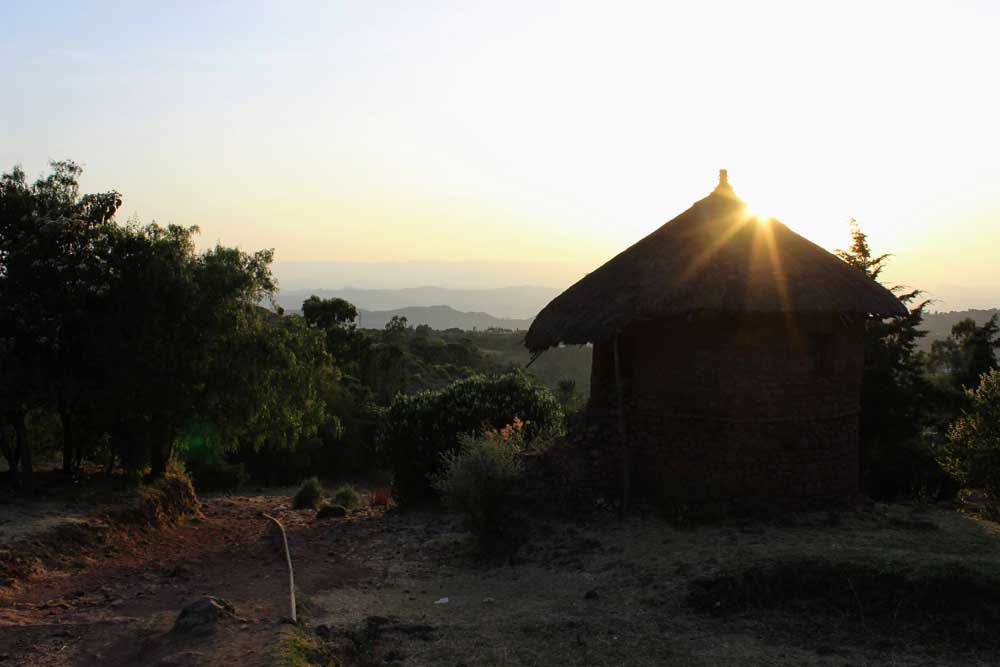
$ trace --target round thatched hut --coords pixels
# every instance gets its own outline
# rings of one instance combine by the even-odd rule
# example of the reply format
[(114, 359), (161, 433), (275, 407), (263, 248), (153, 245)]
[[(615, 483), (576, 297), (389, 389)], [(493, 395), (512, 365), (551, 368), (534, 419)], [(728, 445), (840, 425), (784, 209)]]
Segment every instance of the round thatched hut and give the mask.
[(864, 324), (867, 317), (906, 315), (906, 308), (890, 291), (776, 220), (754, 218), (729, 186), (725, 170), (715, 191), (572, 286), (542, 309), (526, 335), (526, 345), (534, 354), (561, 344), (594, 344), (589, 417), (616, 423), (625, 431), (625, 484), (648, 491), (681, 490), (702, 499), (745, 502), (755, 500), (805, 505), (852, 499), (859, 491), (858, 448)]

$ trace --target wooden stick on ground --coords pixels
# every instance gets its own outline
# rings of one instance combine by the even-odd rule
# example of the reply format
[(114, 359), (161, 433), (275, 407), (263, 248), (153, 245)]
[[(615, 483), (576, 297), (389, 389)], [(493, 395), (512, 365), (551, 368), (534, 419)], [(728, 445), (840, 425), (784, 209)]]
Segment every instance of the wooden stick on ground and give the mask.
[(284, 551), (289, 573), (289, 582), (291, 619), (293, 624), (297, 624), (297, 617), (295, 593), (294, 573), (290, 553), (286, 532), (281, 522), (277, 518), (265, 513), (261, 513), (265, 518), (269, 519), (275, 523), (280, 531), (284, 547)]

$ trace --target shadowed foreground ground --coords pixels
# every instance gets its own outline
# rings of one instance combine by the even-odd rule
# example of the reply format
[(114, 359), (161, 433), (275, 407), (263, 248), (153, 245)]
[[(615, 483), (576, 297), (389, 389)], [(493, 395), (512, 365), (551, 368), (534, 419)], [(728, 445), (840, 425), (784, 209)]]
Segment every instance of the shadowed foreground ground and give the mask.
[[(682, 530), (652, 518), (598, 517), (584, 524), (541, 519), (532, 526), (530, 541), (510, 559), (478, 560), (457, 517), (433, 511), (362, 511), (348, 518), (317, 521), (312, 513), (291, 511), (285, 494), (207, 499), (204, 519), (166, 530), (119, 553), (96, 554), (68, 572), (47, 572), (20, 591), (12, 604), (0, 610), (0, 665), (303, 665), (307, 662), (352, 665), (847, 665), (996, 664), (996, 649), (939, 633), (921, 637), (916, 625), (865, 617), (869, 592), (858, 591), (858, 608), (824, 608), (824, 600), (795, 599), (795, 607), (720, 609), (724, 595), (706, 611), (689, 602), (698, 583), (760, 565), (829, 559), (839, 562), (959, 563), (983, 570), (1000, 561), (1000, 536), (995, 526), (942, 510), (923, 512), (894, 506), (843, 516), (826, 514), (791, 517), (778, 524), (747, 523)], [(296, 657), (293, 636), (281, 622), (287, 614), (286, 571), (261, 510), (279, 515), (289, 529), (305, 634), (319, 649)], [(184, 603), (207, 593), (233, 602), (239, 616), (204, 637), (177, 636), (169, 628)]]

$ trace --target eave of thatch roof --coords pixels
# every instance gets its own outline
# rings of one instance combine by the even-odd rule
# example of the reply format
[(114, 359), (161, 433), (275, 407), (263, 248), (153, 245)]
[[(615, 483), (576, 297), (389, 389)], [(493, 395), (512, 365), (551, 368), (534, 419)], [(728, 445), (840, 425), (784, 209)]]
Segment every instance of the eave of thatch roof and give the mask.
[(719, 186), (711, 194), (577, 282), (547, 305), (536, 317), (526, 336), (525, 345), (534, 353), (556, 345), (594, 343), (606, 340), (633, 322), (657, 319), (687, 313), (836, 313), (887, 316), (906, 315), (906, 307), (890, 291), (829, 252), (802, 237), (777, 220), (754, 218), (729, 186), (723, 172)]

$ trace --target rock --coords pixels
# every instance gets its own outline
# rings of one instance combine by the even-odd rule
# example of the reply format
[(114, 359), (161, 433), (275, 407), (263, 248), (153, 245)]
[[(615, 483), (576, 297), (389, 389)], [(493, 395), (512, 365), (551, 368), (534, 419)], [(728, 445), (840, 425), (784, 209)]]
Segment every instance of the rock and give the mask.
[(316, 519), (338, 518), (344, 518), (347, 514), (347, 509), (340, 505), (325, 505), (317, 511)]
[(591, 589), (586, 592), (584, 596), (584, 599), (591, 600), (596, 599), (598, 598), (598, 594), (596, 590)]
[(211, 596), (205, 596), (187, 605), (179, 614), (173, 629), (175, 633), (206, 632), (211, 631), (218, 622), (230, 619), (234, 619), (236, 615), (234, 607), (229, 603), (222, 599)]

